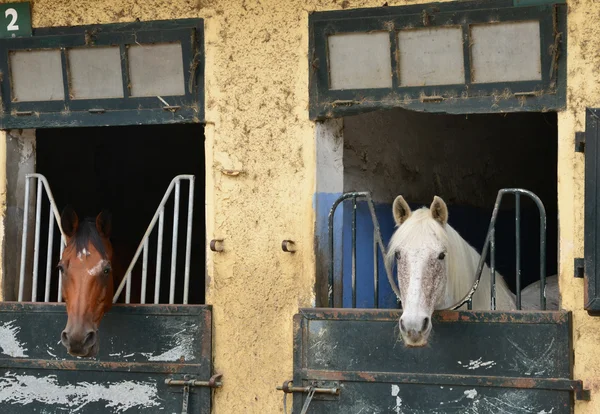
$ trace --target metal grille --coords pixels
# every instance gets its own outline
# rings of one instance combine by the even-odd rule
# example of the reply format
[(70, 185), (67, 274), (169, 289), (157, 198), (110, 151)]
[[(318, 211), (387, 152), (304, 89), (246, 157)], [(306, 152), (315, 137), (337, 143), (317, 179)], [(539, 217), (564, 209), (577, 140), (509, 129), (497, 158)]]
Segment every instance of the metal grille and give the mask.
[(148, 256), (150, 237), (158, 222), (157, 244), (154, 304), (159, 304), (161, 277), (162, 250), (164, 229), (165, 206), (174, 190), (173, 226), (171, 258), (169, 304), (175, 304), (175, 294), (177, 251), (181, 182), (185, 180), (189, 181), (189, 190), (185, 258), (183, 304), (188, 304), (191, 247), (192, 237), (192, 218), (194, 205), (193, 201), (195, 176), (191, 175), (178, 175), (171, 182), (163, 197), (127, 270), (125, 276), (118, 287), (113, 298), (113, 302), (117, 301), (125, 287), (125, 303), (129, 304), (131, 297), (131, 276), (133, 268), (142, 254), (142, 261), (141, 304), (145, 303), (147, 279), (148, 275)]
[[(32, 173), (26, 175), (24, 206), (23, 226), (21, 252), (18, 301), (20, 302), (24, 301), (27, 261), (27, 251), (29, 227), (30, 189), (37, 183), (37, 188), (35, 200), (35, 220), (34, 224), (35, 228), (33, 259), (31, 302), (37, 302), (38, 292), (38, 278), (40, 247), (40, 240), (42, 209), (42, 202), (45, 194), (49, 202), (50, 209), (48, 230), (44, 302), (50, 302), (50, 289), (52, 265), (52, 257), (55, 225), (57, 225), (61, 234), (60, 251), (61, 257), (65, 247), (66, 241), (60, 222), (60, 216), (49, 185), (44, 175)], [(62, 277), (59, 277), (58, 296), (58, 301), (62, 301), (61, 288), (61, 283)]]
[[(472, 309), (472, 297), (478, 286), (489, 250), (491, 279), (490, 305), (492, 310), (496, 310), (496, 294), (495, 283), (496, 267), (495, 263), (496, 255), (495, 229), (499, 210), (504, 194), (515, 194), (515, 221), (516, 281), (516, 301), (517, 309), (521, 311), (521, 233), (520, 229), (521, 221), (521, 196), (529, 197), (537, 206), (539, 213), (539, 229), (540, 241), (539, 252), (540, 292), (540, 306), (542, 310), (546, 310), (545, 288), (546, 284), (546, 228), (547, 224), (545, 208), (539, 197), (530, 191), (518, 188), (506, 188), (499, 191), (496, 200), (475, 277), (475, 281), (470, 291), (465, 295), (463, 299), (449, 309), (456, 310), (466, 304), (468, 309)], [(334, 294), (334, 216), (338, 206), (348, 200), (352, 202), (352, 227), (351, 262), (352, 308), (356, 308), (356, 290), (357, 230), (357, 199), (362, 198), (366, 200), (373, 226), (373, 249), (374, 267), (373, 272), (374, 294), (374, 308), (379, 308), (379, 270), (378, 257), (379, 251), (384, 258), (386, 254), (386, 247), (383, 243), (379, 224), (370, 192), (350, 192), (342, 195), (337, 199), (330, 210), (328, 223), (329, 229), (329, 259), (328, 282), (329, 307), (334, 307), (333, 300)], [(399, 301), (400, 293), (393, 276), (393, 272), (384, 260), (386, 274), (391, 287)], [(343, 274), (341, 280), (343, 285)]]
[[(181, 181), (189, 181), (189, 193), (187, 205), (187, 215), (183, 296), (181, 303), (188, 304), (189, 296), (190, 267), (194, 202), (194, 187), (195, 177), (191, 175), (178, 175), (172, 179), (127, 269), (126, 273), (114, 294), (113, 302), (117, 301), (125, 288), (125, 303), (131, 303), (132, 272), (141, 256), (142, 260), (141, 295), (140, 303), (146, 303), (146, 289), (148, 278), (148, 269), (150, 238), (156, 228), (157, 232), (156, 247), (156, 262), (154, 304), (159, 304), (162, 270), (165, 215), (166, 205), (173, 195), (172, 228), (169, 285), (169, 304), (175, 304), (175, 290), (177, 279), (177, 265), (180, 213)], [(26, 178), (24, 204), (24, 211), (20, 266), (18, 302), (25, 301), (25, 290), (27, 282), (31, 281), (31, 302), (38, 302), (38, 279), (40, 272), (40, 244), (44, 194), (49, 204), (49, 213), (44, 298), (44, 302), (50, 302), (52, 264), (55, 234), (54, 230), (57, 225), (60, 233), (60, 254), (61, 258), (66, 244), (66, 238), (60, 224), (60, 214), (46, 178), (40, 174), (28, 174)], [(30, 216), (34, 218), (34, 244), (32, 254), (28, 254), (28, 239), (30, 235)], [(62, 302), (62, 276), (59, 271), (57, 302)], [(34, 199), (30, 196), (31, 190), (37, 184), (37, 191)], [(28, 272), (29, 261), (32, 261), (32, 270)], [(34, 207), (34, 211), (30, 213), (30, 205)]]

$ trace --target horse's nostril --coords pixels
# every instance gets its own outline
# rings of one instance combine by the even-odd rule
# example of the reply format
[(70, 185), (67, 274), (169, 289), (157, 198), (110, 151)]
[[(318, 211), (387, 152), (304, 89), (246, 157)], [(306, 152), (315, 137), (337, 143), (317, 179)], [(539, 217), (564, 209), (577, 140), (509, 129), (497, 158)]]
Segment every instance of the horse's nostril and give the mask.
[(63, 331), (61, 335), (61, 341), (63, 344), (67, 344), (68, 342), (68, 335), (66, 331)]
[(423, 321), (423, 324), (421, 330), (423, 332), (427, 330), (429, 323), (429, 318), (427, 317), (425, 317)]
[(87, 334), (84, 341), (84, 346), (87, 347), (91, 346), (95, 343), (96, 333), (93, 331), (91, 331), (87, 333)]

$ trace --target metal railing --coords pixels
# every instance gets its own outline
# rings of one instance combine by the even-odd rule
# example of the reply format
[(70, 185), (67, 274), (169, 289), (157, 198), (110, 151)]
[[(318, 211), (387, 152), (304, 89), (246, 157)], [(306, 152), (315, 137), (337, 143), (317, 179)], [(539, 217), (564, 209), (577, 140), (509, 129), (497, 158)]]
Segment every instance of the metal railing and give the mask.
[[(27, 261), (27, 254), (29, 226), (31, 182), (37, 182), (37, 188), (35, 202), (35, 225), (33, 259), (32, 284), (31, 301), (36, 303), (38, 294), (38, 272), (39, 268), (41, 220), (42, 212), (42, 202), (44, 193), (49, 201), (50, 209), (48, 225), (47, 254), (45, 280), (44, 302), (49, 302), (50, 298), (50, 290), (52, 267), (52, 255), (54, 243), (54, 228), (57, 224), (61, 235), (60, 252), (61, 257), (65, 247), (66, 241), (61, 225), (60, 215), (56, 206), (53, 195), (47, 180), (43, 175), (35, 173), (26, 174), (25, 183), (24, 208), (19, 279), (18, 301), (22, 302), (24, 298), (25, 281)], [(58, 301), (62, 301), (62, 291), (61, 284), (62, 278), (59, 272), (58, 297)]]
[[(476, 273), (476, 278), (470, 290), (459, 302), (447, 309), (455, 310), (466, 304), (468, 309), (472, 309), (472, 298), (478, 287), (489, 250), (490, 254), (490, 267), (491, 279), (490, 306), (492, 310), (496, 310), (496, 291), (495, 287), (496, 265), (496, 254), (495, 231), (499, 209), (503, 196), (507, 194), (515, 194), (515, 200), (516, 298), (517, 309), (521, 310), (521, 194), (528, 197), (538, 206), (540, 221), (540, 252), (539, 263), (541, 284), (540, 289), (540, 305), (542, 310), (546, 310), (545, 288), (546, 284), (546, 214), (544, 205), (537, 195), (530, 191), (518, 188), (507, 188), (499, 190), (495, 203)], [(357, 221), (357, 198), (366, 198), (373, 226), (374, 292), (374, 307), (379, 308), (379, 277), (378, 250), (380, 250), (384, 260), (386, 274), (391, 287), (400, 302), (400, 293), (396, 283), (393, 279), (392, 269), (389, 268), (386, 259), (386, 247), (383, 243), (380, 230), (379, 222), (376, 216), (371, 194), (367, 192), (350, 192), (341, 195), (334, 203), (330, 211), (328, 219), (329, 241), (329, 252), (328, 291), (329, 307), (334, 307), (334, 272), (335, 268), (334, 255), (334, 216), (337, 208), (344, 200), (352, 199), (352, 235), (351, 258), (352, 308), (356, 308), (356, 255), (357, 243), (356, 239)], [(343, 273), (341, 279), (341, 287), (343, 293)]]
[(521, 234), (520, 230), (521, 218), (521, 194), (529, 197), (538, 207), (540, 223), (539, 270), (540, 268), (540, 306), (542, 310), (546, 310), (546, 299), (545, 295), (546, 277), (546, 231), (547, 223), (545, 207), (537, 195), (530, 191), (518, 188), (506, 188), (499, 191), (495, 202), (493, 211), (476, 274), (475, 281), (471, 289), (463, 299), (449, 309), (455, 310), (467, 303), (470, 309), (473, 295), (478, 287), (487, 256), (488, 249), (490, 253), (491, 291), (490, 306), (492, 310), (496, 310), (495, 270), (495, 253), (496, 249), (495, 238), (495, 227), (500, 206), (502, 199), (505, 194), (515, 194), (515, 223), (516, 275), (516, 301), (517, 309), (521, 311)]
[(141, 303), (145, 304), (146, 291), (148, 272), (148, 256), (150, 235), (158, 224), (155, 283), (154, 304), (158, 304), (160, 294), (163, 238), (165, 206), (174, 190), (173, 226), (170, 275), (169, 304), (174, 304), (175, 298), (177, 254), (181, 181), (189, 180), (189, 192), (186, 241), (183, 299), (183, 304), (188, 304), (189, 296), (189, 288), (190, 266), (192, 234), (192, 223), (194, 203), (194, 189), (195, 175), (178, 175), (172, 180), (163, 197), (147, 229), (126, 272), (113, 297), (113, 302), (117, 301), (125, 287), (125, 303), (129, 304), (131, 300), (132, 271), (141, 254), (142, 257)]
[[(352, 271), (351, 279), (352, 287), (352, 308), (356, 308), (356, 241), (357, 219), (357, 199), (362, 198), (366, 199), (373, 225), (373, 248), (374, 270), (374, 307), (379, 308), (379, 274), (378, 249), (384, 259), (384, 266), (388, 280), (399, 301), (400, 293), (393, 279), (392, 272), (385, 259), (386, 251), (386, 247), (383, 242), (377, 217), (370, 192), (350, 192), (342, 195), (335, 201), (330, 211), (328, 219), (329, 235), (329, 250), (330, 254), (328, 278), (329, 287), (328, 292), (328, 298), (329, 306), (333, 308), (334, 286), (334, 217), (337, 207), (344, 201), (348, 199), (352, 199)], [(343, 293), (343, 276), (342, 279), (342, 290)]]
[[(188, 304), (189, 298), (189, 287), (193, 215), (195, 175), (180, 175), (173, 178), (163, 197), (125, 274), (113, 297), (113, 302), (117, 301), (125, 287), (125, 303), (131, 303), (131, 274), (138, 260), (142, 255), (141, 304), (146, 303), (146, 290), (148, 274), (148, 254), (151, 234), (158, 223), (154, 304), (158, 304), (160, 293), (165, 212), (165, 206), (174, 191), (173, 220), (173, 231), (171, 245), (171, 255), (169, 297), (169, 304), (174, 304), (175, 296), (179, 227), (179, 219), (181, 182), (185, 180), (189, 181), (189, 197), (188, 202), (183, 297), (183, 304)], [(18, 301), (23, 302), (25, 294), (25, 288), (28, 263), (28, 244), (30, 229), (30, 219), (31, 189), (37, 179), (37, 189), (35, 203), (35, 209), (33, 259), (31, 275), (31, 301), (36, 302), (38, 297), (38, 279), (40, 255), (40, 247), (42, 215), (42, 202), (44, 193), (49, 201), (50, 209), (48, 224), (48, 236), (45, 281), (44, 302), (50, 302), (50, 294), (53, 252), (55, 235), (53, 226), (57, 225), (61, 234), (60, 253), (61, 258), (66, 244), (66, 239), (61, 224), (60, 215), (53, 195), (47, 180), (41, 173), (26, 174), (24, 205), (24, 211), (19, 280)], [(59, 270), (57, 302), (62, 302), (62, 275)]]

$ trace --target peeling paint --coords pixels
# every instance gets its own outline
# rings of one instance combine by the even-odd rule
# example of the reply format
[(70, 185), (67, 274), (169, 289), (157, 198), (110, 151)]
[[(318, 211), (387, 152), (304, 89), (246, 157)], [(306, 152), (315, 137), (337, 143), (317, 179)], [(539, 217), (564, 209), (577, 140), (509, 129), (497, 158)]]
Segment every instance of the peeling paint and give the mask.
[(37, 377), (30, 375), (18, 375), (14, 373), (8, 372), (0, 380), (0, 401), (13, 404), (26, 405), (38, 402), (48, 405), (52, 405), (62, 410), (67, 409), (72, 413), (77, 412), (88, 404), (98, 402), (105, 402), (105, 407), (113, 409), (115, 413), (121, 413), (133, 407), (140, 409), (160, 406), (156, 383), (147, 382), (123, 381), (102, 384), (83, 382), (75, 384), (59, 384), (56, 376)]
[(464, 395), (469, 399), (474, 399), (477, 395), (478, 394), (476, 390), (477, 389), (472, 389), (464, 391)]
[(475, 360), (470, 360), (468, 364), (464, 364), (460, 361), (456, 362), (464, 368), (466, 368), (469, 370), (473, 370), (481, 368), (489, 369), (496, 365), (496, 361), (487, 361), (483, 362), (481, 356), (479, 359)]
[[(419, 408), (415, 408), (405, 405), (396, 405), (395, 410), (396, 414), (445, 414), (449, 413), (474, 414), (492, 413), (529, 414), (554, 414), (554, 407), (540, 407), (540, 403), (536, 404), (531, 401), (529, 392), (523, 390), (503, 392), (496, 396), (489, 396), (480, 394), (476, 389), (468, 389), (461, 392), (457, 390), (458, 394), (456, 398), (444, 401), (432, 402), (432, 404), (439, 404), (439, 408), (419, 404)], [(392, 396), (395, 391), (400, 391), (398, 386), (392, 386)]]
[[(154, 355), (151, 353), (141, 353), (151, 361), (177, 361), (181, 360), (188, 361), (192, 361), (195, 359), (193, 343), (194, 341), (194, 337), (188, 334), (184, 334), (185, 330), (182, 330), (172, 335), (176, 340), (176, 344), (173, 348), (158, 355)], [(192, 325), (190, 328), (194, 333), (196, 325)]]
[(510, 365), (511, 370), (521, 372), (525, 375), (529, 376), (534, 375), (542, 375), (547, 374), (546, 369), (548, 360), (555, 358), (556, 350), (554, 346), (555, 338), (551, 339), (545, 350), (536, 352), (534, 357), (530, 357), (526, 351), (521, 348), (518, 344), (509, 338), (508, 341), (515, 349), (512, 365)]
[(17, 335), (20, 331), (20, 327), (14, 325), (16, 321), (11, 321), (0, 324), (0, 348), (3, 354), (13, 357), (27, 357), (27, 349), (17, 340)]

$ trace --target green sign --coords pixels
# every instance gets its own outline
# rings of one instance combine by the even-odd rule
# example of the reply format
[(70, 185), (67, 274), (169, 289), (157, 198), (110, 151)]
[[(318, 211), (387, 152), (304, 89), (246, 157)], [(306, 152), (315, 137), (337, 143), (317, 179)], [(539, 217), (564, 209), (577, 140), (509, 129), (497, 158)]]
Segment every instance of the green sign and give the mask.
[(30, 4), (29, 2), (20, 2), (18, 3), (12, 3), (0, 4), (0, 38), (9, 38), (31, 36), (32, 32)]

